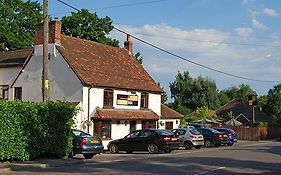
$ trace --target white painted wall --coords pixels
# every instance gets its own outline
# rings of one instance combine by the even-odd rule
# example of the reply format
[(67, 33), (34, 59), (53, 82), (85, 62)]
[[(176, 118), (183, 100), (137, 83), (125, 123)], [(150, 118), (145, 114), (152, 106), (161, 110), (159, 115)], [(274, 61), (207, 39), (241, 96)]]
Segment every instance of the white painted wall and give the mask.
[[(50, 100), (55, 101), (59, 100), (63, 101), (78, 102), (82, 101), (82, 85), (80, 81), (69, 66), (61, 55), (55, 48), (55, 44), (50, 44), (49, 47), (50, 56), (49, 65), (49, 70), (50, 92)], [(35, 46), (34, 54), (22, 73), (19, 77), (14, 86), (15, 87), (22, 87), (23, 91), (22, 96), (23, 101), (35, 101), (39, 102), (42, 101), (42, 72), (43, 58), (42, 45), (38, 45), (40, 46)]]
[(161, 94), (156, 94), (150, 93), (149, 96), (149, 105), (148, 103), (149, 107), (148, 108), (155, 112), (157, 115), (161, 116)]
[[(14, 81), (16, 77), (21, 70), (21, 67), (10, 67), (8, 68), (0, 68), (0, 86), (4, 85), (8, 85), (10, 87), (11, 85)], [(13, 92), (14, 90), (10, 88), (8, 90), (8, 98), (9, 100), (13, 100), (14, 98), (14, 94)], [(2, 95), (2, 91), (0, 94), (1, 95)], [(1, 91), (1, 86), (0, 89)]]
[(21, 69), (21, 67), (11, 67), (7, 68), (0, 68), (0, 85), (11, 85), (11, 84), (14, 80), (16, 76), (17, 76)]
[(128, 121), (128, 125), (127, 123), (126, 125), (124, 120), (121, 120), (119, 125), (118, 123), (117, 125), (117, 121), (112, 121), (112, 126), (111, 130), (112, 128), (111, 137), (113, 139), (118, 139), (122, 138), (128, 134), (129, 134), (130, 129), (130, 125)]

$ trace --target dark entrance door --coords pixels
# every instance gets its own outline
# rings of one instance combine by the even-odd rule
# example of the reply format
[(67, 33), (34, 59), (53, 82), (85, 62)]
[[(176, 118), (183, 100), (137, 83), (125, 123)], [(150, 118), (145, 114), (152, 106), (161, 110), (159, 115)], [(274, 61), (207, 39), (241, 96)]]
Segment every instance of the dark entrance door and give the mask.
[(130, 132), (131, 132), (136, 130), (136, 121), (130, 121)]

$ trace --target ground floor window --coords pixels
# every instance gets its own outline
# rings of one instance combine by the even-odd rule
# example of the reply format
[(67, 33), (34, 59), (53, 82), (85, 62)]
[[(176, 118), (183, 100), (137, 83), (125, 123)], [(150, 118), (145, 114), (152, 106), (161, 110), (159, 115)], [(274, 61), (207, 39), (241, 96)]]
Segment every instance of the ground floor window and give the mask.
[(94, 135), (97, 135), (104, 139), (107, 139), (111, 138), (111, 121), (94, 121)]
[(165, 122), (165, 129), (173, 129), (173, 122)]
[(156, 128), (156, 121), (152, 120), (154, 121), (142, 121), (142, 129), (151, 128)]

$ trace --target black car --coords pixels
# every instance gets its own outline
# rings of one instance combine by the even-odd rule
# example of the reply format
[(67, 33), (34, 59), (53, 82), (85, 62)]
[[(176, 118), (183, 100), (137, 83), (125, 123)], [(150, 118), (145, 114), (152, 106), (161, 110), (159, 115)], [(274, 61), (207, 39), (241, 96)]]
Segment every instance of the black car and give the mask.
[(83, 156), (87, 159), (91, 159), (95, 154), (99, 154), (102, 153), (104, 148), (102, 144), (102, 140), (97, 136), (92, 136), (89, 134), (79, 130), (73, 130), (73, 145), (72, 152), (70, 156), (71, 157), (72, 157), (76, 154), (83, 154)]
[(197, 128), (197, 129), (204, 137), (204, 144), (206, 147), (210, 147), (214, 146), (218, 147), (222, 145), (223, 144), (227, 144), (228, 142), (228, 135), (224, 133), (223, 133), (211, 128)]
[(171, 131), (170, 130), (152, 129), (143, 129), (141, 130), (137, 130), (132, 132), (123, 138), (121, 139), (111, 141), (108, 145), (108, 150), (112, 153), (117, 153), (120, 151), (126, 151), (127, 153), (131, 153), (135, 151), (147, 151), (150, 153), (158, 153), (159, 151), (163, 151), (167, 153), (179, 148), (180, 143), (177, 136)]

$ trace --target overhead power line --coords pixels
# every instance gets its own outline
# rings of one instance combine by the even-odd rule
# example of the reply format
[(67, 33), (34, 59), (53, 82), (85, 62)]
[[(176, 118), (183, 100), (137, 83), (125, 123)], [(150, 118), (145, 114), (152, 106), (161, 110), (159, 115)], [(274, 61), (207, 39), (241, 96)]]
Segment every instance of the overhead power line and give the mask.
[[(155, 0), (151, 1), (146, 1), (140, 2), (130, 3), (117, 5), (109, 6), (102, 7), (90, 9), (87, 9), (91, 11), (96, 10), (102, 10), (116, 8), (127, 7), (131, 6), (144, 5), (148, 4), (157, 3), (165, 1), (170, 1), (168, 0)], [(71, 6), (71, 5), (66, 3), (66, 2), (60, 0), (56, 0), (67, 6), (78, 11), (80, 10), (75, 7)], [(54, 13), (50, 15), (65, 14), (71, 13), (69, 12), (67, 13)]]
[[(122, 30), (115, 27), (114, 28), (115, 30), (121, 33), (128, 35), (128, 34), (133, 38), (141, 42), (165, 53), (180, 59), (190, 63), (206, 69), (222, 74), (233, 77), (241, 79), (253, 81), (260, 82), (268, 82), (273, 83), (280, 82), (280, 80), (265, 80), (249, 78), (242, 76), (237, 75), (225, 72), (211, 67), (198, 63), (191, 60), (183, 57), (171, 52), (164, 49), (148, 42), (143, 40), (128, 33)], [(66, 5), (71, 8), (76, 9), (74, 10), (80, 11), (80, 10), (61, 0), (56, 0)]]

